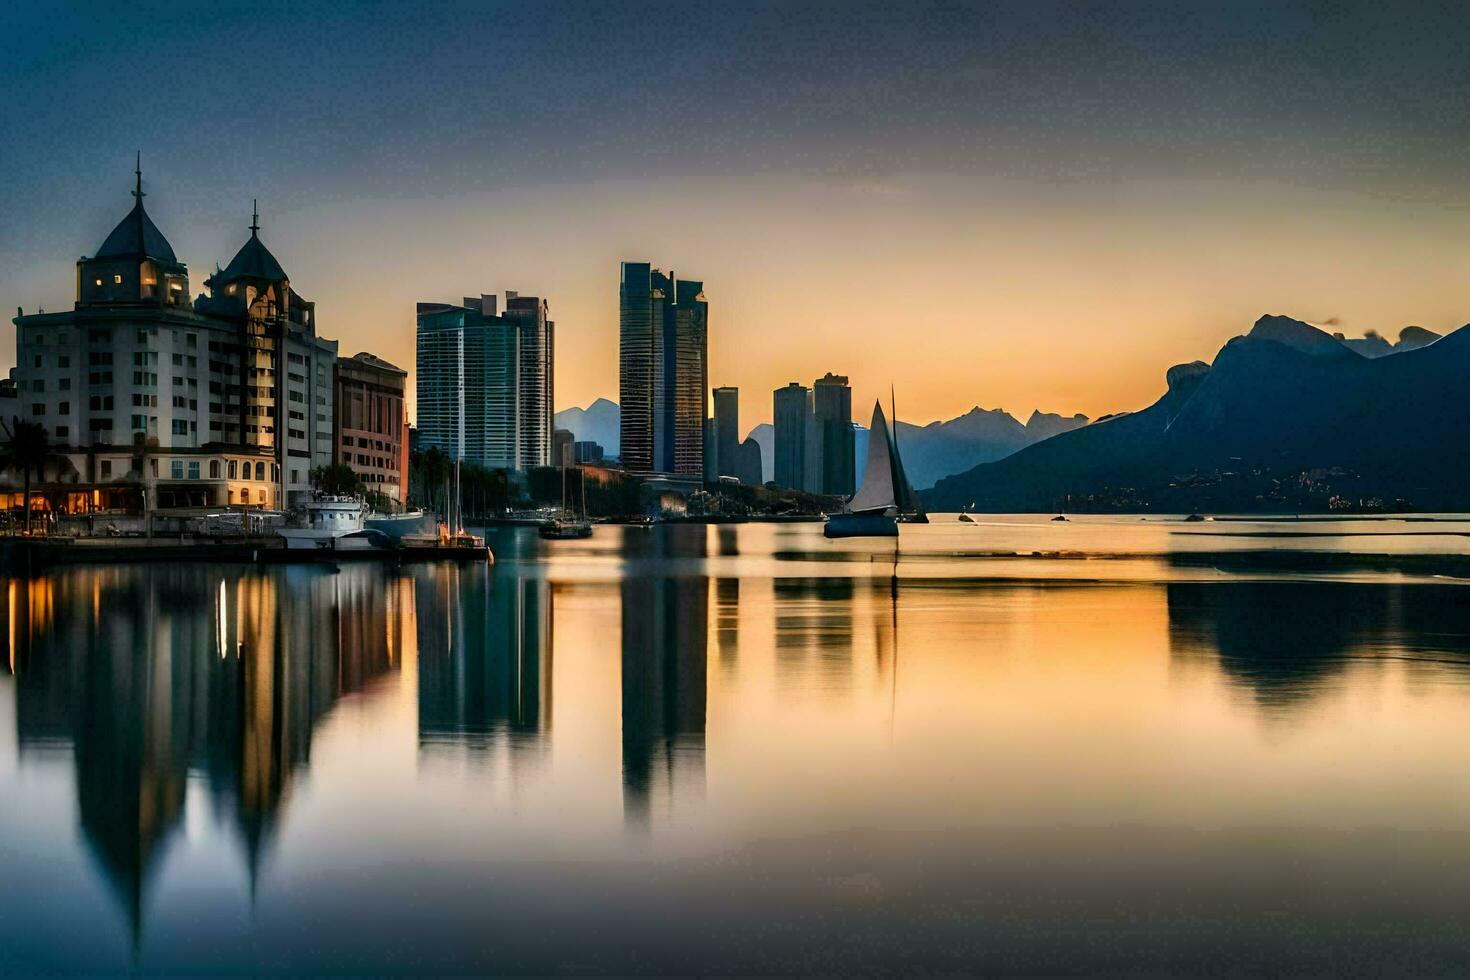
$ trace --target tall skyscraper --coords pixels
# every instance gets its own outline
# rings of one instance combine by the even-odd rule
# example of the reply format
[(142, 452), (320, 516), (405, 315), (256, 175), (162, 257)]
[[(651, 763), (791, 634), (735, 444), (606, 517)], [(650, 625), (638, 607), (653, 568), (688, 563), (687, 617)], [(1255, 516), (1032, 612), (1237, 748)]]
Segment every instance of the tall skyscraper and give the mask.
[(806, 474), (809, 429), (813, 415), (810, 389), (792, 381), (787, 386), (774, 390), (774, 482), (779, 486), (795, 489), (804, 489), (807, 483)]
[(417, 309), (417, 424), (421, 448), (437, 448), (451, 456), (492, 468), (526, 469), (551, 464), (552, 388), (554, 373), (554, 324), (547, 318), (545, 300), (508, 293), (509, 309), (501, 316), (496, 295), (465, 298), (463, 305), (420, 303)]
[(634, 472), (658, 472), (696, 476), (703, 475), (708, 369), (708, 307), (701, 282), (674, 279), (645, 263), (623, 262), (620, 281), (620, 369), (621, 453), (625, 468)]
[(740, 472), (739, 399), (739, 388), (726, 386), (715, 388), (713, 394), (715, 459), (718, 476), (738, 477)]
[(820, 492), (829, 495), (851, 496), (855, 490), (855, 445), (851, 406), (851, 389), (846, 376), (837, 376), (829, 372), (813, 383), (814, 414), (817, 424), (820, 442)]

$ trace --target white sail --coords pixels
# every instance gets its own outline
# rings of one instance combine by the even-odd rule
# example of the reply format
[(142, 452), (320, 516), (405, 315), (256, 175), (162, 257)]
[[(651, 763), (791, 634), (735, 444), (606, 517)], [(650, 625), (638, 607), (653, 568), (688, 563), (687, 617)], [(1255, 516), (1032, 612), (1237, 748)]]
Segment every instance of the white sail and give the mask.
[(848, 504), (848, 510), (854, 513), (883, 512), (896, 506), (896, 492), (893, 480), (893, 467), (890, 456), (891, 441), (885, 417), (880, 404), (876, 402), (869, 434), (867, 458), (861, 485)]

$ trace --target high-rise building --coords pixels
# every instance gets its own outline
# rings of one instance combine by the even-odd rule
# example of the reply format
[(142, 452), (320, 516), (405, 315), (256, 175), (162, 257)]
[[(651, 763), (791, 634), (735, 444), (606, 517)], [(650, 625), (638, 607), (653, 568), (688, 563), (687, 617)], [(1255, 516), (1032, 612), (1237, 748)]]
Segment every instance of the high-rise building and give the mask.
[(739, 388), (726, 386), (713, 389), (713, 398), (716, 466), (718, 475), (738, 478), (740, 458), (739, 449)]
[(624, 468), (634, 472), (656, 472), (696, 476), (703, 475), (708, 366), (708, 307), (701, 282), (675, 279), (645, 263), (623, 262), (619, 287), (621, 455)]
[(230, 505), (286, 509), (310, 493), (310, 470), (333, 460), (335, 342), (317, 336), (314, 304), (303, 299), (260, 238), (258, 217), (252, 221), (249, 238), (226, 267), (204, 281), (210, 293), (191, 300), (188, 271), (145, 210), (140, 166), (135, 174), (134, 206), (92, 256), (77, 261), (77, 297), (72, 311), (17, 316), (17, 395), (22, 415), (44, 426), (58, 452), (39, 488), (57, 490), (43, 502), (71, 512), (193, 512)]
[(819, 433), (820, 447), (820, 484), (817, 492), (829, 495), (851, 496), (855, 490), (855, 445), (851, 406), (851, 389), (845, 376), (837, 376), (829, 372), (812, 384), (814, 413)]
[(738, 461), (734, 475), (743, 484), (754, 486), (763, 485), (763, 465), (761, 448), (755, 439), (747, 438), (741, 442), (738, 452)]
[(774, 391), (774, 482), (779, 486), (795, 489), (805, 489), (807, 485), (808, 438), (813, 416), (810, 390), (796, 382)]
[(420, 303), (417, 308), (417, 425), (421, 447), (439, 449), (452, 457), (492, 468), (524, 469), (551, 465), (554, 340), (554, 325), (547, 317), (545, 300), (508, 293), (508, 310), (501, 316), (496, 295), (464, 298), (463, 305)]
[(409, 471), (408, 430), (405, 411), (406, 371), (369, 353), (359, 353), (350, 358), (339, 358), (337, 362), (335, 403), (337, 459), (357, 472), (369, 490), (401, 505), (407, 502)]

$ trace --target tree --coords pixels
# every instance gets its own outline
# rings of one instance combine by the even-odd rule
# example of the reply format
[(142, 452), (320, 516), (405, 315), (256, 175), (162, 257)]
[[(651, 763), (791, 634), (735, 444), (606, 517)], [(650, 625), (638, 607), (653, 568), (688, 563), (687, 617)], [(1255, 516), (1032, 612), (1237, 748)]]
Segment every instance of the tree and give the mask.
[(26, 530), (28, 534), (31, 526), (31, 481), (33, 471), (40, 471), (52, 454), (48, 431), (40, 424), (15, 417), (9, 426), (0, 421), (0, 427), (4, 432), (5, 439), (0, 445), (0, 468), (7, 469), (20, 468), (23, 481), (23, 496)]
[(309, 474), (312, 485), (317, 492), (330, 496), (356, 496), (362, 493), (363, 485), (359, 475), (347, 464), (338, 462), (321, 466), (314, 469)]

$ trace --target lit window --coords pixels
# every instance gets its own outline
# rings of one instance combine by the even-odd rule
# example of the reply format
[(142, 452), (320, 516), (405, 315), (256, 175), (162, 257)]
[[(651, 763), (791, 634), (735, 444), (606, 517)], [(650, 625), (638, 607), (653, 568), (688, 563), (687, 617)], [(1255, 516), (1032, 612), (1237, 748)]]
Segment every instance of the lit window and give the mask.
[(120, 274), (115, 274), (113, 277), (114, 284), (122, 284), (122, 278)]
[(101, 278), (95, 278), (95, 285), (100, 287), (103, 283)]

